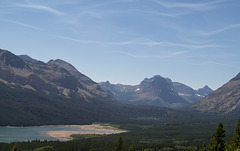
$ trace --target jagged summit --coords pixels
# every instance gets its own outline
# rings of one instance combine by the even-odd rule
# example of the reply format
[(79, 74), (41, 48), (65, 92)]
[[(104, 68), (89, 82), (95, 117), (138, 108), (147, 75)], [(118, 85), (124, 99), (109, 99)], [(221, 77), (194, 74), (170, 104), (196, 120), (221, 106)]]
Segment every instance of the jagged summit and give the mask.
[[(168, 78), (165, 78), (159, 75), (156, 75), (150, 78), (146, 78), (138, 85), (133, 86), (127, 85), (117, 84), (115, 85), (110, 83), (109, 81), (100, 83), (100, 84), (105, 90), (109, 91), (121, 102), (130, 104), (134, 104), (139, 105), (137, 104), (146, 105), (161, 106), (175, 108), (186, 106), (190, 104), (191, 103), (198, 101), (208, 94), (208, 93), (213, 90), (208, 91), (203, 94), (199, 94), (198, 91), (191, 88), (181, 83), (177, 82), (172, 82), (172, 80)], [(208, 86), (204, 88), (208, 90)]]
[(178, 95), (176, 91), (174, 91), (173, 85), (171, 80), (167, 78), (165, 78), (159, 75), (156, 75), (150, 78), (146, 78), (138, 85), (132, 86), (119, 84), (115, 85), (108, 82), (104, 82), (100, 83), (101, 86), (109, 91), (121, 102), (138, 105), (146, 105), (157, 106), (175, 108), (186, 106), (190, 103), (184, 99), (180, 96)]

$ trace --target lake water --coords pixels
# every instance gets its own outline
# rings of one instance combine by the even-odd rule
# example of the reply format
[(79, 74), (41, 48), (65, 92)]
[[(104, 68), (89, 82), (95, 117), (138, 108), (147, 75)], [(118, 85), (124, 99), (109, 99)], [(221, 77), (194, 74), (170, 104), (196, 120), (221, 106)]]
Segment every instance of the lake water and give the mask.
[(0, 142), (8, 142), (6, 143), (12, 142), (23, 141), (39, 140), (58, 140), (60, 139), (52, 138), (46, 134), (49, 131), (90, 131), (88, 130), (83, 130), (77, 127), (61, 126), (42, 126), (38, 127), (0, 127)]

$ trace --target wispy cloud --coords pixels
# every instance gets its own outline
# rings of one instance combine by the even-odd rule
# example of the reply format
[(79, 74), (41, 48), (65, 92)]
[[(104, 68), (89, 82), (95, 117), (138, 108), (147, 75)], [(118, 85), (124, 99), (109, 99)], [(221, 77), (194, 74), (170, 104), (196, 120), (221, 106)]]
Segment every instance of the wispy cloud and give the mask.
[(221, 33), (222, 32), (235, 28), (239, 28), (240, 26), (240, 24), (232, 24), (234, 25), (230, 25), (226, 27), (216, 30), (209, 32), (199, 32), (198, 34), (202, 35), (203, 36), (209, 36)]
[(221, 47), (225, 47), (221, 45), (209, 44), (201, 44), (197, 45), (187, 44), (173, 42), (169, 42), (153, 41), (149, 39), (141, 39), (133, 40), (118, 42), (112, 42), (102, 41), (86, 40), (82, 40), (68, 37), (64, 36), (59, 36), (56, 38), (60, 38), (70, 40), (75, 42), (89, 44), (106, 45), (114, 45), (118, 46), (131, 45), (139, 45), (152, 46), (169, 47), (181, 47), (189, 49), (199, 49), (206, 48)]
[(209, 2), (201, 3), (185, 3), (173, 2), (158, 0), (152, 0), (152, 1), (161, 6), (167, 8), (180, 8), (195, 9), (205, 9), (211, 7), (215, 4), (224, 2), (226, 0), (217, 0)]
[(178, 51), (171, 53), (171, 55), (175, 55), (176, 56), (177, 55), (181, 55), (192, 51), (190, 50), (186, 50), (184, 51)]
[(228, 64), (226, 64), (218, 62), (210, 61), (205, 62), (201, 63), (204, 65), (213, 65), (224, 66), (228, 66)]
[(165, 58), (170, 58), (173, 56), (171, 55), (138, 55), (127, 52), (121, 51), (113, 51), (112, 53), (120, 54), (128, 56), (134, 58), (142, 59), (155, 58), (159, 59), (162, 58), (162, 59)]
[(190, 51), (177, 51), (172, 53), (168, 53), (164, 55), (138, 55), (131, 53), (123, 51), (114, 51), (111, 53), (115, 53), (124, 55), (129, 56), (133, 58), (144, 59), (152, 59), (150, 58), (155, 59), (153, 58), (158, 59), (166, 59), (173, 58), (177, 58), (184, 57), (182, 58), (188, 57), (183, 55), (189, 52), (192, 52)]
[(69, 37), (63, 36), (55, 36), (58, 38), (64, 39), (72, 41), (79, 43), (90, 44), (95, 44), (99, 45), (106, 44), (110, 44), (106, 42), (95, 41), (91, 40), (82, 40)]
[(15, 6), (20, 7), (34, 9), (44, 11), (52, 14), (58, 16), (65, 16), (65, 13), (59, 11), (50, 7), (41, 5), (33, 4), (15, 4)]
[(187, 14), (183, 12), (177, 13), (168, 13), (156, 11), (143, 11), (139, 10), (139, 12), (140, 12), (153, 15), (160, 16), (172, 17), (176, 17), (181, 16)]
[(20, 22), (9, 20), (0, 20), (1, 21), (10, 23), (22, 26), (28, 28), (36, 30), (43, 30), (43, 29), (38, 27), (27, 24)]

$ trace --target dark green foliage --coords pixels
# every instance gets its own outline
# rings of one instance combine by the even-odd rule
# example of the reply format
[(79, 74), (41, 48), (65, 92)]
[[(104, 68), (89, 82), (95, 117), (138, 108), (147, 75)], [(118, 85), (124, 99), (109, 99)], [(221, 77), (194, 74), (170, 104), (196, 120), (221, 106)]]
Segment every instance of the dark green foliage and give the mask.
[(234, 136), (231, 143), (233, 145), (231, 145), (233, 149), (238, 149), (236, 148), (240, 147), (240, 120), (239, 120), (236, 127)]
[(131, 145), (128, 150), (129, 151), (134, 151), (134, 147), (135, 146)]
[[(229, 123), (234, 123), (237, 121), (231, 122), (230, 117), (228, 120), (220, 119), (209, 119), (205, 118), (201, 119), (200, 118), (196, 119), (177, 120), (167, 123), (157, 123), (153, 125), (152, 124), (140, 125), (134, 124), (128, 126), (131, 128), (131, 132), (113, 135), (107, 135), (99, 137), (84, 138), (80, 138), (80, 140), (70, 141), (65, 142), (55, 141), (39, 141), (37, 140), (29, 142), (18, 142), (17, 145), (19, 151), (31, 151), (39, 149), (47, 149), (51, 151), (111, 151), (116, 148), (120, 148), (121, 150), (138, 151), (150, 150), (155, 151), (163, 150), (180, 151), (188, 151), (199, 150), (204, 151), (211, 138), (211, 132), (215, 130), (216, 122), (220, 120), (224, 121), (224, 127), (226, 127), (228, 132), (232, 127), (234, 130), (234, 126), (229, 126)], [(16, 143), (0, 143), (0, 151), (11, 151), (15, 144)], [(234, 132), (232, 132), (230, 136), (233, 136)], [(227, 132), (226, 136), (230, 135)], [(125, 125), (125, 124), (119, 126), (121, 127)], [(123, 141), (124, 139), (124, 143), (120, 143)], [(117, 143), (115, 142), (117, 139)], [(116, 147), (121, 146), (123, 147)]]
[(217, 151), (224, 151), (225, 149), (225, 143), (224, 139), (225, 135), (225, 130), (223, 130), (223, 124), (221, 123), (220, 122), (214, 134), (213, 142), (210, 143), (208, 147), (208, 150)]
[(42, 146), (44, 147), (40, 147), (33, 150), (34, 151), (53, 151), (53, 146)]
[(115, 147), (113, 151), (122, 151), (123, 147), (122, 149), (123, 143), (123, 141), (121, 136), (119, 136), (119, 137), (116, 143), (115, 142)]
[(70, 136), (75, 140), (80, 140), (88, 138), (91, 138), (102, 137), (106, 135), (91, 134), (74, 134)]
[(11, 151), (18, 151), (19, 150), (16, 143), (15, 143)]

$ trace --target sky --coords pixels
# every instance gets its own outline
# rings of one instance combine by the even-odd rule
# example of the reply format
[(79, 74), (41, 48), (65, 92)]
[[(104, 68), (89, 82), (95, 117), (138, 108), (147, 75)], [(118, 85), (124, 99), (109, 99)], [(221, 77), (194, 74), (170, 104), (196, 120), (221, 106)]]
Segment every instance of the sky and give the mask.
[(206, 85), (215, 90), (237, 75), (240, 71), (240, 0), (203, 0), (199, 1), (193, 0), (106, 0), (102, 1), (96, 0), (0, 0), (0, 48), (8, 50), (15, 54), (20, 55), (26, 54), (35, 59), (47, 62), (51, 59), (61, 59), (70, 63), (74, 66), (81, 72), (97, 82), (109, 81), (114, 84), (119, 83), (124, 84), (137, 85), (145, 78), (150, 78), (155, 75), (159, 75), (170, 78), (175, 82), (181, 82), (195, 89), (201, 88)]

